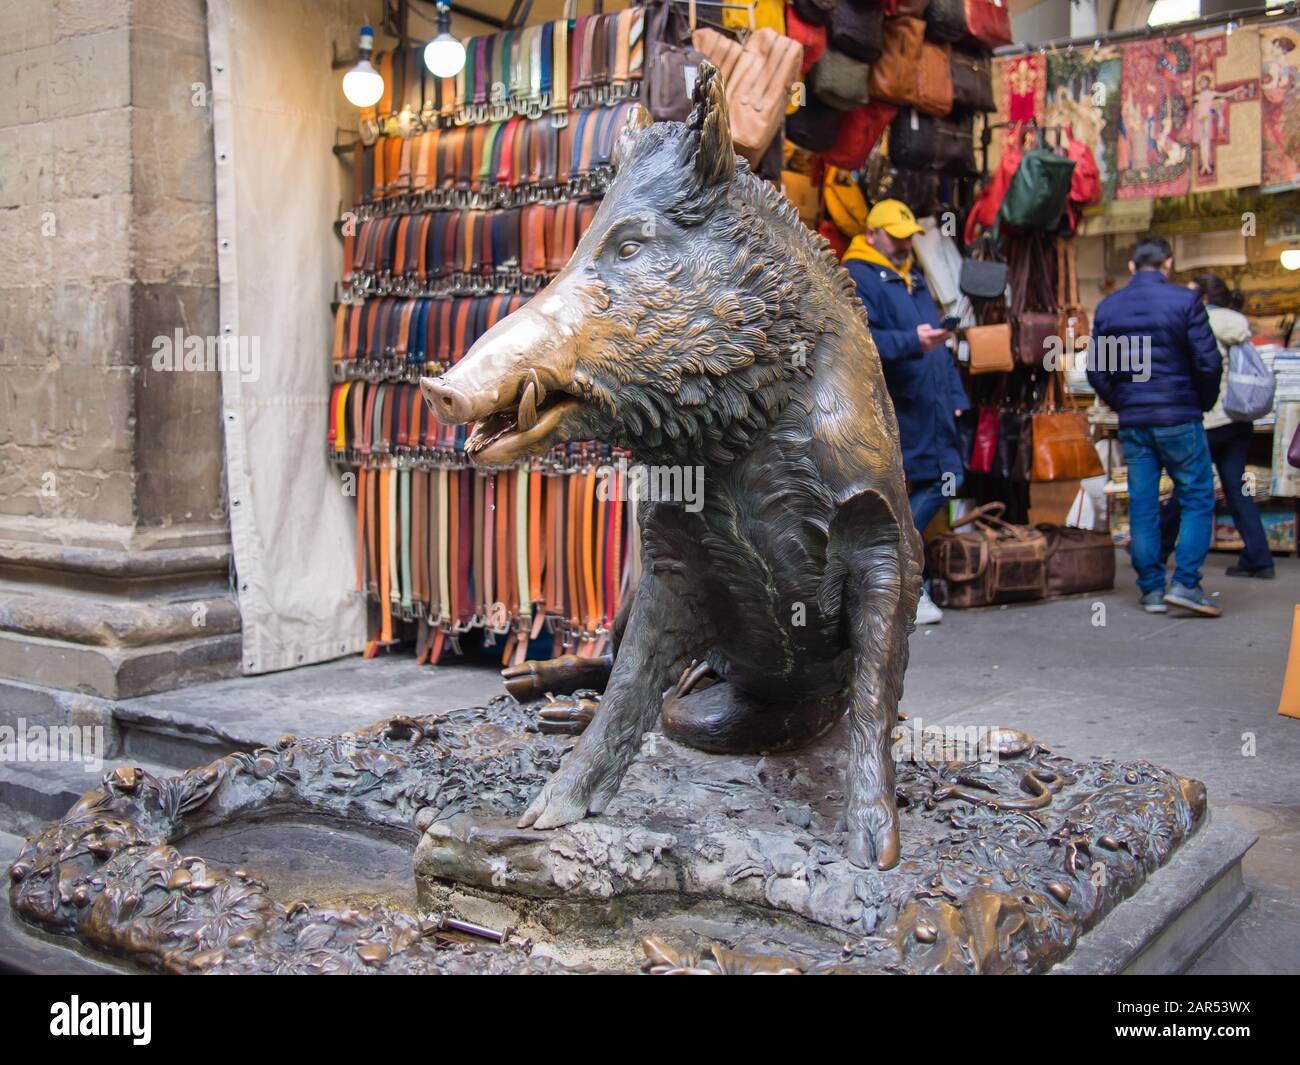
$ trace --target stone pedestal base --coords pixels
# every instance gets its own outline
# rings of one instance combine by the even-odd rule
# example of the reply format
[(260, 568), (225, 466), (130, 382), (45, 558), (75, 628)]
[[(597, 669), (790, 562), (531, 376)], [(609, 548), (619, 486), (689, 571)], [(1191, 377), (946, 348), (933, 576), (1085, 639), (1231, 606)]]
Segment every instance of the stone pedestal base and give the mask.
[[(841, 825), (843, 737), (838, 729), (804, 752), (763, 759), (703, 755), (651, 733), (606, 813), (547, 833), (511, 827), (572, 740), (531, 733), (532, 711), (502, 697), (490, 705), (431, 718), (396, 718), (328, 740), (282, 739), (276, 748), (231, 755), (179, 777), (162, 780), (140, 770), (115, 769), (63, 819), (26, 844), (11, 869), (10, 905), (22, 920), (170, 972), (359, 971), (743, 971), (976, 973), (1045, 972), (1066, 959), (1088, 929), (1144, 896), (1144, 884), (1206, 820), (1202, 785), (1145, 762), (1075, 762), (1009, 729), (993, 737), (997, 761), (898, 763), (904, 861), (892, 871), (860, 870), (844, 860)], [(356, 860), (311, 866), (323, 832), (332, 833)], [(468, 936), (445, 923), (449, 916), (498, 930), (500, 943)], [(414, 851), (414, 899), (393, 857), (395, 846)]]

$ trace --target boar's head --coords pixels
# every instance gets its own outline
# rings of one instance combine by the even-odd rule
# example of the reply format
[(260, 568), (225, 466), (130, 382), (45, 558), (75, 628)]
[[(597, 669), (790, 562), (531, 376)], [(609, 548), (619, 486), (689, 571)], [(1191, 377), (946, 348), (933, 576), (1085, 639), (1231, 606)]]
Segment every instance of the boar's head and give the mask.
[(705, 63), (696, 81), (693, 111), (687, 123), (653, 123), (638, 107), (612, 152), (616, 175), (587, 232), (562, 272), (530, 302), (485, 333), (458, 364), (440, 377), (422, 379), (423, 393), (436, 417), (447, 424), (476, 423), (466, 451), (480, 465), (503, 465), (569, 440), (599, 439), (628, 449), (642, 461), (726, 463), (745, 451), (785, 406), (792, 381), (811, 371), (817, 330), (804, 321), (817, 315), (801, 305), (809, 268), (823, 252), (777, 189), (753, 175), (735, 155), (720, 76)]

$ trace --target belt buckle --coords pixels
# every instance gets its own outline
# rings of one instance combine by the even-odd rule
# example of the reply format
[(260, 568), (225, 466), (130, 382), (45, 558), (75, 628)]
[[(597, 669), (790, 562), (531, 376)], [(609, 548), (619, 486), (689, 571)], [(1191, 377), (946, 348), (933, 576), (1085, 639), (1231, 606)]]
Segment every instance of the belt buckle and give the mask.
[(569, 119), (567, 110), (560, 110), (558, 111), (553, 111), (551, 115), (551, 127), (557, 129), (564, 128), (569, 125)]

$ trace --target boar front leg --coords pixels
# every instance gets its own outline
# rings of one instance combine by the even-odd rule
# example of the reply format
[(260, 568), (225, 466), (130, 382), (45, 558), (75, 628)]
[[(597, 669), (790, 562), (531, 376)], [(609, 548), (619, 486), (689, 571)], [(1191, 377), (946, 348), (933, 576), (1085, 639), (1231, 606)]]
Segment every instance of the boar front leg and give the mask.
[(608, 686), (591, 721), (574, 748), (521, 817), (518, 827), (553, 828), (582, 819), (589, 813), (601, 813), (617, 791), (624, 772), (639, 748), (641, 736), (656, 724), (664, 691), (689, 663), (693, 652), (697, 654), (705, 639), (700, 610), (691, 608), (674, 567), (653, 567), (645, 570), (636, 590), (627, 627), (618, 648)]
[(910, 529), (900, 533), (895, 525), (891, 535), (878, 535), (854, 554), (848, 569), (844, 605), (849, 627), (853, 657), (849, 712), (850, 744), (846, 785), (847, 858), (855, 865), (868, 868), (873, 861), (881, 870), (893, 867), (900, 858), (899, 826), (895, 793), (892, 743), (908, 656), (908, 638), (920, 589), (920, 565), (911, 561), (902, 538)]

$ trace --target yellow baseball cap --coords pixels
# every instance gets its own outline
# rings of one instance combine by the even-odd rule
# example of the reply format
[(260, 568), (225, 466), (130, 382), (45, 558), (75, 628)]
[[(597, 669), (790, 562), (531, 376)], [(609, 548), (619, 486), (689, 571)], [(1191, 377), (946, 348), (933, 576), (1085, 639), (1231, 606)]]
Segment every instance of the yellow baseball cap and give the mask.
[(874, 205), (868, 214), (866, 222), (867, 227), (873, 229), (882, 229), (892, 237), (902, 240), (923, 232), (923, 227), (918, 224), (912, 211), (903, 203), (896, 199), (885, 199)]

